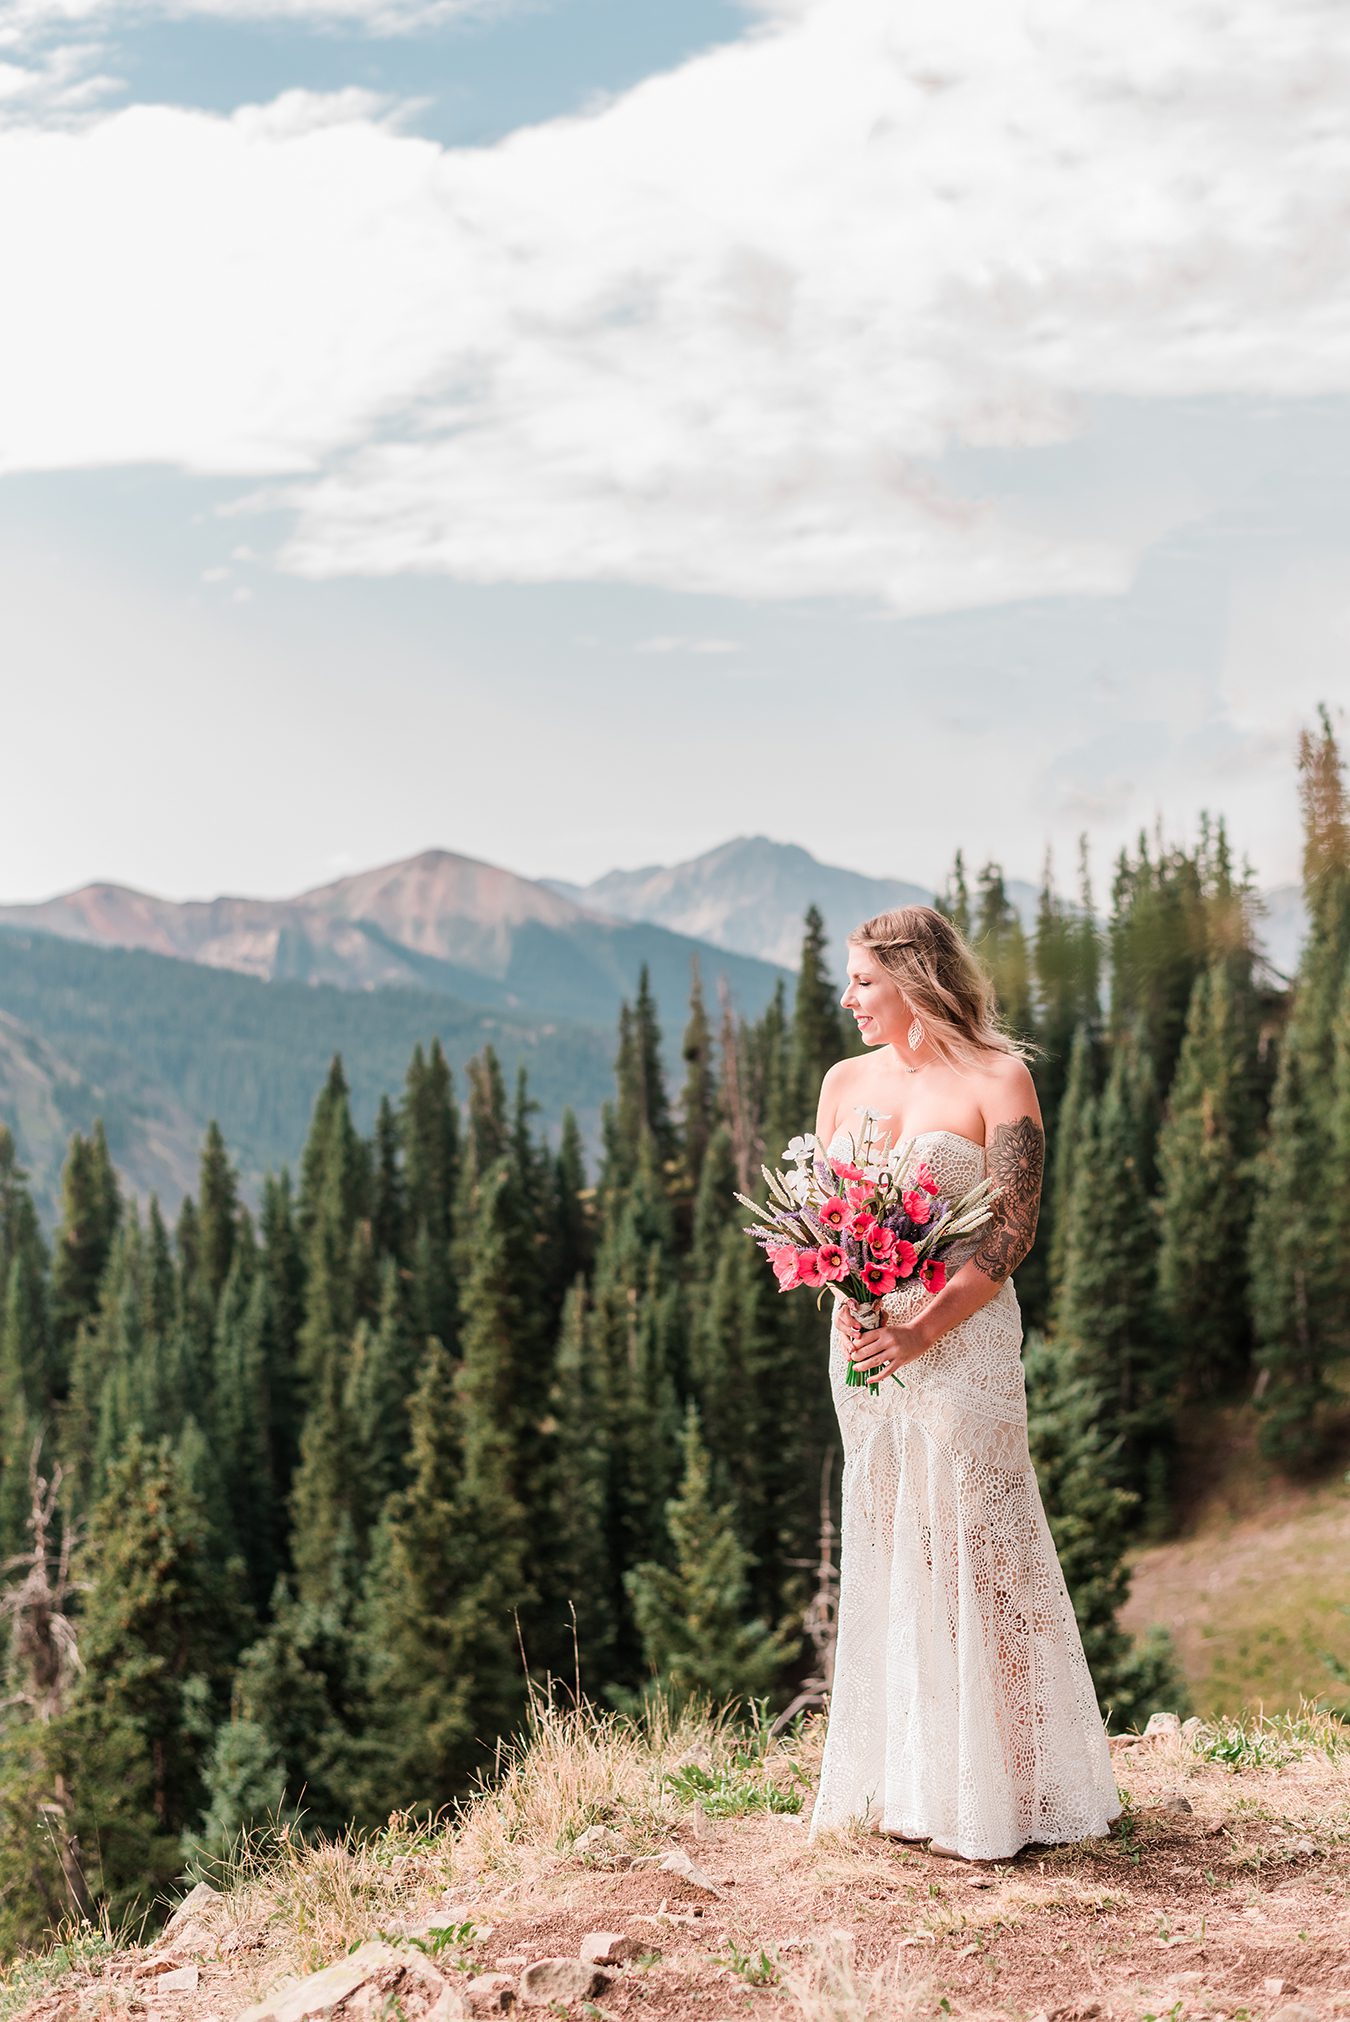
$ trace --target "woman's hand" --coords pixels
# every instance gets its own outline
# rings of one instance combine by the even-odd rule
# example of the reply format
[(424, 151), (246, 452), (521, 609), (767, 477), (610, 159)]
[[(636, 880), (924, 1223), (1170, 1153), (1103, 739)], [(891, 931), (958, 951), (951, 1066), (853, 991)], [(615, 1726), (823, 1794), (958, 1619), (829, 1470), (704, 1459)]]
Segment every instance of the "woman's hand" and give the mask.
[(886, 1378), (927, 1351), (929, 1343), (914, 1323), (889, 1323), (878, 1328), (866, 1329), (860, 1327), (856, 1309), (852, 1301), (845, 1301), (841, 1306), (838, 1322), (849, 1358), (855, 1369), (872, 1381)]

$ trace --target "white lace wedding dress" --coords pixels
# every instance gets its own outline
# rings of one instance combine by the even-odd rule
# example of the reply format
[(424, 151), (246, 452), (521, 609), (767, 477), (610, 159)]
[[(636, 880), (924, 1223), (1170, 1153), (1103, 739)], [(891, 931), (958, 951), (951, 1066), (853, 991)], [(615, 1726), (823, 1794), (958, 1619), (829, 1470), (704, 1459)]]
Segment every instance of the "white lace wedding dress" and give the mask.
[[(821, 1775), (809, 1837), (851, 1820), (905, 1837), (928, 1838), (968, 1858), (1006, 1859), (1027, 1843), (1056, 1843), (1105, 1834), (1120, 1807), (1093, 1685), (1028, 1453), (1020, 1310), (1011, 1278), (1003, 1280), (995, 1297), (900, 1371), (903, 1389), (887, 1376), (876, 1389), (847, 1386), (844, 1337), (831, 1323), (830, 1380), (844, 1447), (837, 1649)], [(929, 1131), (916, 1140), (946, 1195), (954, 1198), (985, 1176), (985, 1147), (951, 1131)], [(881, 1301), (888, 1320), (908, 1318), (928, 1295), (908, 1283)], [(842, 1129), (829, 1147), (836, 1156), (849, 1140)]]

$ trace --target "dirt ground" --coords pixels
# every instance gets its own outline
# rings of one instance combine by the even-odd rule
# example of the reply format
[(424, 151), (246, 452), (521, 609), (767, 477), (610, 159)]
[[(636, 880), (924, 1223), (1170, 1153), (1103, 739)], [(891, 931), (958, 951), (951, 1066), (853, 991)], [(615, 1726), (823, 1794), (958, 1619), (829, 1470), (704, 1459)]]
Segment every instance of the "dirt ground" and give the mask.
[[(671, 1816), (665, 1849), (683, 1849), (711, 1890), (624, 1850), (542, 1855), (528, 1876), (448, 1876), (434, 1855), (402, 1855), (389, 1876), (391, 1915), (370, 1917), (363, 1934), (403, 1943), (423, 1976), (374, 2006), (331, 2009), (339, 2019), (362, 2012), (410, 2022), (433, 2008), (418, 1934), (460, 1926), (459, 1940), (433, 1954), (438, 1974), (460, 1991), (476, 1975), (500, 1968), (515, 1987), (527, 1961), (576, 1953), (587, 1932), (626, 1933), (641, 1949), (592, 1999), (524, 2012), (659, 2022), (794, 2017), (806, 2022), (857, 2022), (872, 2017), (1045, 2018), (1045, 2022), (1309, 2021), (1350, 2016), (1350, 1760), (1316, 1751), (1282, 1766), (1204, 1762), (1177, 1736), (1158, 1740), (1113, 1747), (1126, 1813), (1109, 1840), (1025, 1854), (1006, 1866), (979, 1868), (853, 1831), (806, 1843), (805, 1812), (714, 1820), (684, 1804)], [(296, 1972), (295, 1924), (249, 1900), (247, 1916), (225, 1899), (213, 1930), (69, 1971), (22, 2010), (26, 2022), (99, 2022), (125, 2016), (152, 2022), (228, 2022)], [(157, 1963), (182, 1971), (196, 1966), (196, 1988), (176, 1994), (159, 1989)]]

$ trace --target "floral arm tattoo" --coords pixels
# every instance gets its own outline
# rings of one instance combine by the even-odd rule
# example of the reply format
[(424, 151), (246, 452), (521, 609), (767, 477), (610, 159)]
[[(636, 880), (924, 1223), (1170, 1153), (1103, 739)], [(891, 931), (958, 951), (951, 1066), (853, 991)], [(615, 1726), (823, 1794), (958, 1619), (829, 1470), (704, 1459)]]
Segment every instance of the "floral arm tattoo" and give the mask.
[(1032, 1116), (1023, 1116), (1014, 1122), (996, 1125), (988, 1150), (988, 1173), (1003, 1189), (993, 1202), (993, 1216), (971, 1256), (975, 1265), (997, 1281), (1007, 1277), (1031, 1250), (1037, 1224), (1044, 1164), (1044, 1132)]

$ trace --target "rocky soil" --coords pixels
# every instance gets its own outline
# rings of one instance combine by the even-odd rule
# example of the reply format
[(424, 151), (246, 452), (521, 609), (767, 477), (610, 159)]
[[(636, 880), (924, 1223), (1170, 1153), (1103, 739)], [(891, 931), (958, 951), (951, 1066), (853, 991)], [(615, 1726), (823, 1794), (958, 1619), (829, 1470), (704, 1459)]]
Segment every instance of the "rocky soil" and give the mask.
[[(854, 1830), (807, 1843), (804, 1808), (714, 1817), (649, 1776), (645, 1810), (611, 1768), (606, 1820), (530, 1844), (520, 1823), (547, 1810), (538, 1788), (465, 1831), (299, 1851), (219, 1892), (200, 1884), (149, 1946), (86, 1957), (16, 2002), (17, 1976), (4, 2008), (28, 2022), (306, 2022), (306, 2018), (435, 2022), (497, 2014), (718, 2022), (743, 2017), (859, 2022), (866, 2018), (1026, 2018), (1026, 2022), (1350, 2022), (1350, 1750), (1309, 1725), (1187, 1728), (1163, 1715), (1154, 1734), (1112, 1743), (1126, 1811), (1109, 1840), (1025, 1853), (1008, 1864), (978, 1868)], [(785, 1768), (807, 1783), (818, 1732)]]

